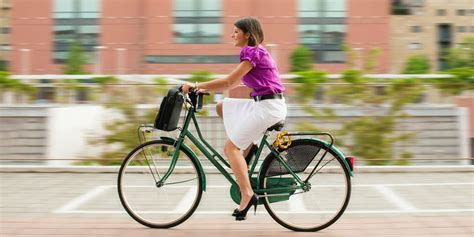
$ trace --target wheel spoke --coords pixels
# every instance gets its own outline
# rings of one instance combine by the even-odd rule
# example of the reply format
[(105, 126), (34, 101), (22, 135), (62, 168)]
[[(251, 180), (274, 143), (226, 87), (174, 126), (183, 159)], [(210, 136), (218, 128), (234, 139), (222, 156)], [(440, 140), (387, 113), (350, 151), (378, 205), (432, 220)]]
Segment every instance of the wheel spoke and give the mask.
[[(317, 231), (325, 228), (334, 223), (342, 214), (345, 210), (349, 200), (351, 188), (349, 175), (342, 162), (342, 158), (334, 152), (330, 150), (320, 141), (307, 139), (294, 140), (292, 144), (285, 152), (285, 159), (287, 163), (293, 170), (298, 170), (297, 174), (301, 180), (307, 180), (308, 190), (304, 192), (298, 191), (289, 192), (286, 196), (272, 197), (271, 194), (264, 196), (264, 204), (267, 210), (274, 220), (288, 229), (299, 231)], [(288, 180), (293, 178), (292, 175), (279, 165), (275, 156), (270, 155), (263, 163), (260, 174), (260, 186), (264, 188), (270, 188), (279, 183), (278, 180)], [(276, 177), (275, 174), (281, 174)]]
[(182, 150), (180, 152), (180, 156), (166, 181), (163, 185), (157, 185), (165, 173), (170, 171), (170, 167), (175, 148), (171, 142), (157, 140), (145, 143), (135, 149), (127, 156), (122, 165), (119, 173), (118, 184), (119, 196), (122, 204), (129, 215), (138, 222), (144, 225), (155, 228), (167, 228), (178, 225), (190, 217), (199, 204), (202, 195), (201, 176), (191, 155)]

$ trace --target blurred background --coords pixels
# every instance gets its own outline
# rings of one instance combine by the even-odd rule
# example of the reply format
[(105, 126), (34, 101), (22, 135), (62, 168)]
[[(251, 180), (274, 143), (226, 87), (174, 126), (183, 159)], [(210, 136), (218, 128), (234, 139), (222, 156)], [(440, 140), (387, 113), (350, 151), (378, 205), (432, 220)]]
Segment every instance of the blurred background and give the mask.
[[(362, 158), (360, 164), (398, 164), (439, 163), (468, 164), (473, 153), (474, 135), (473, 69), (474, 65), (474, 11), (471, 0), (442, 1), (436, 0), (281, 0), (277, 1), (187, 0), (1, 0), (0, 39), (0, 79), (1, 163), (71, 164), (87, 160), (120, 159), (137, 144), (135, 129), (141, 123), (152, 123), (160, 101), (169, 87), (188, 81), (204, 81), (222, 77), (231, 71), (239, 61), (239, 49), (232, 46), (231, 35), (234, 21), (249, 14), (261, 20), (265, 34), (264, 44), (276, 61), (288, 90), (287, 94), (290, 111), (287, 123), (287, 130), (322, 130), (334, 133), (346, 152)], [(241, 87), (211, 97), (206, 115), (206, 136), (218, 147), (223, 145), (226, 135), (211, 105), (225, 96), (248, 98), (249, 90)]]
[[(139, 144), (136, 128), (141, 124), (151, 124), (168, 89), (184, 82), (201, 82), (224, 77), (239, 63), (239, 49), (233, 46), (231, 36), (234, 22), (241, 17), (254, 16), (261, 21), (266, 36), (263, 43), (275, 60), (287, 89), (285, 93), (289, 109), (285, 131), (326, 131), (336, 136), (336, 144), (347, 155), (357, 156), (357, 167), (392, 167), (389, 173), (425, 167), (439, 167), (435, 172), (453, 168), (453, 173), (445, 177), (460, 177), (469, 184), (457, 198), (467, 205), (467, 218), (461, 218), (467, 234), (472, 234), (473, 189), (474, 125), (474, 5), (472, 0), (149, 0), (0, 0), (0, 170), (3, 174), (1, 200), (3, 212), (9, 213), (8, 206), (15, 206), (16, 194), (6, 192), (19, 178), (11, 173), (51, 171), (51, 167), (63, 168), (68, 172), (79, 172), (70, 167), (114, 167), (102, 171), (114, 173), (126, 154)], [(249, 98), (249, 89), (241, 86), (229, 91), (213, 94), (207, 98), (205, 108), (199, 117), (205, 138), (220, 152), (227, 138), (222, 123), (214, 111), (215, 103), (226, 97)], [(178, 132), (155, 131), (154, 136), (177, 136)], [(14, 225), (7, 225), (6, 235), (19, 232)], [(422, 177), (426, 171), (414, 173), (413, 177)], [(53, 174), (49, 179), (63, 176)]]

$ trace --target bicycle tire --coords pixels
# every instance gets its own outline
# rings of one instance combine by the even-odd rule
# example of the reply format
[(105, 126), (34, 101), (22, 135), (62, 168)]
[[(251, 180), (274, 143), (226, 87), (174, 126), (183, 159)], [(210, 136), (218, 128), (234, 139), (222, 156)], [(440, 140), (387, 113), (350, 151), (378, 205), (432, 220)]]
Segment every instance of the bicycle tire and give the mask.
[[(155, 165), (172, 161), (166, 158), (172, 157), (174, 146), (173, 141), (161, 140), (155, 140), (144, 143), (133, 150), (126, 156), (120, 168), (117, 180), (118, 193), (120, 198), (121, 203), (126, 211), (133, 219), (142, 224), (151, 228), (168, 228), (176, 226), (187, 220), (193, 214), (200, 202), (202, 195), (202, 176), (197, 167), (197, 162), (185, 149), (181, 148), (179, 157), (176, 165), (183, 170), (179, 172), (175, 169), (166, 182), (162, 187), (158, 187), (155, 178), (152, 173), (158, 174), (163, 170), (167, 170), (166, 165), (161, 166)], [(179, 199), (175, 197), (183, 193), (179, 190), (189, 188), (184, 194), (184, 196), (174, 209), (170, 209)], [(188, 176), (195, 178), (189, 179), (194, 186), (179, 185), (181, 180), (188, 180)], [(145, 194), (132, 192), (128, 193), (129, 189), (141, 190), (146, 189)], [(165, 191), (165, 187), (169, 190), (175, 189), (172, 198)], [(139, 154), (142, 154), (142, 161), (135, 163), (130, 162), (140, 159)], [(191, 200), (189, 207), (183, 200), (185, 197), (187, 201)], [(144, 178), (139, 178), (142, 173), (150, 179)], [(153, 163), (153, 165), (147, 167), (144, 164)], [(137, 210), (145, 206), (147, 210)], [(168, 219), (161, 221), (161, 218), (165, 219), (170, 216), (169, 221)], [(153, 205), (150, 211), (148, 205)], [(150, 188), (156, 191), (149, 192)], [(148, 159), (149, 155), (155, 155)], [(161, 208), (166, 210), (154, 210)], [(155, 147), (160, 150), (151, 149)], [(173, 182), (177, 184), (171, 188), (171, 185), (175, 185)], [(164, 205), (165, 201), (169, 206)], [(170, 217), (176, 215), (176, 218)], [(164, 156), (163, 160), (159, 159)]]
[[(272, 201), (272, 197), (268, 196), (264, 193), (262, 199), (265, 207), (267, 211), (274, 220), (281, 225), (290, 230), (312, 232), (324, 229), (336, 222), (342, 215), (347, 208), (351, 194), (351, 182), (349, 173), (343, 162), (344, 158), (339, 156), (336, 152), (328, 148), (326, 144), (318, 140), (308, 139), (293, 140), (291, 145), (283, 151), (286, 155), (285, 159), (297, 169), (298, 164), (291, 163), (290, 159), (295, 159), (305, 153), (316, 153), (316, 157), (310, 163), (314, 165), (323, 155), (326, 150), (327, 152), (324, 161), (329, 160), (336, 161), (334, 165), (327, 167), (327, 163), (322, 162), (319, 166), (323, 166), (312, 178), (313, 181), (315, 177), (318, 181), (316, 187), (310, 180), (311, 188), (308, 192), (297, 194), (294, 192), (288, 194), (288, 198), (280, 198), (285, 201)], [(269, 187), (279, 179), (287, 181), (292, 176), (289, 174), (282, 174), (278, 175), (278, 168), (275, 170), (275, 162), (279, 163), (276, 157), (271, 153), (265, 159), (262, 164), (259, 174), (259, 187), (264, 188)], [(331, 208), (329, 215), (325, 215), (326, 209), (322, 209), (323, 205), (318, 204), (318, 200), (325, 200), (337, 207)], [(298, 176), (304, 181), (304, 175), (308, 176), (312, 169), (311, 165), (301, 164), (305, 171), (298, 172)], [(323, 191), (324, 188), (333, 189), (338, 195), (336, 198), (331, 200), (330, 193), (320, 192), (313, 196), (316, 190)], [(311, 194), (312, 195), (301, 197), (297, 197), (297, 195)], [(318, 180), (328, 180), (329, 183), (322, 183)], [(312, 224), (311, 217), (316, 219), (316, 223)], [(307, 210), (307, 206), (313, 210)], [(296, 192), (302, 192), (302, 190), (297, 190)], [(339, 188), (342, 184), (343, 188)], [(317, 221), (318, 218), (322, 220)], [(306, 149), (306, 151), (300, 151)]]

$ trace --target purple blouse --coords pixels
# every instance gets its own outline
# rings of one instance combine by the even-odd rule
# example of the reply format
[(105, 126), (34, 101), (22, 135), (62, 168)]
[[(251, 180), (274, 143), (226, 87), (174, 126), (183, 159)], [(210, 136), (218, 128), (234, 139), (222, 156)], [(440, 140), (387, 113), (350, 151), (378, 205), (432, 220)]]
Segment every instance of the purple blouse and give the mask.
[(242, 81), (245, 85), (253, 90), (250, 96), (264, 95), (268, 94), (281, 93), (285, 90), (280, 78), (279, 72), (275, 63), (268, 51), (261, 44), (255, 47), (249, 46), (244, 47), (241, 51), (240, 56), (240, 61), (248, 60), (254, 67), (242, 78)]

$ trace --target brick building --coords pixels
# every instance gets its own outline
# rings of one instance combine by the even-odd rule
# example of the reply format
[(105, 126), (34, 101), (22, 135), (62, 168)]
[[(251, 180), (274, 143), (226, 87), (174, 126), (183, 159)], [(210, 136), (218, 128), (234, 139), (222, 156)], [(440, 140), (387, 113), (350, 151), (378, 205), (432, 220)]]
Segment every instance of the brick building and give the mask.
[(237, 63), (239, 50), (232, 45), (230, 36), (234, 21), (243, 16), (254, 16), (260, 19), (263, 24), (265, 35), (264, 43), (276, 59), (282, 73), (289, 72), (289, 55), (301, 43), (315, 51), (314, 67), (336, 73), (346, 67), (347, 55), (341, 50), (344, 42), (361, 57), (372, 48), (379, 48), (382, 52), (378, 59), (378, 66), (375, 72), (380, 73), (389, 71), (389, 0), (190, 0), (9, 0), (10, 21), (9, 54), (8, 60), (9, 68), (14, 74), (60, 74), (70, 44), (75, 41), (79, 41), (89, 57), (87, 69), (90, 73), (109, 74), (183, 74), (198, 70), (207, 70), (217, 73), (228, 73)]

